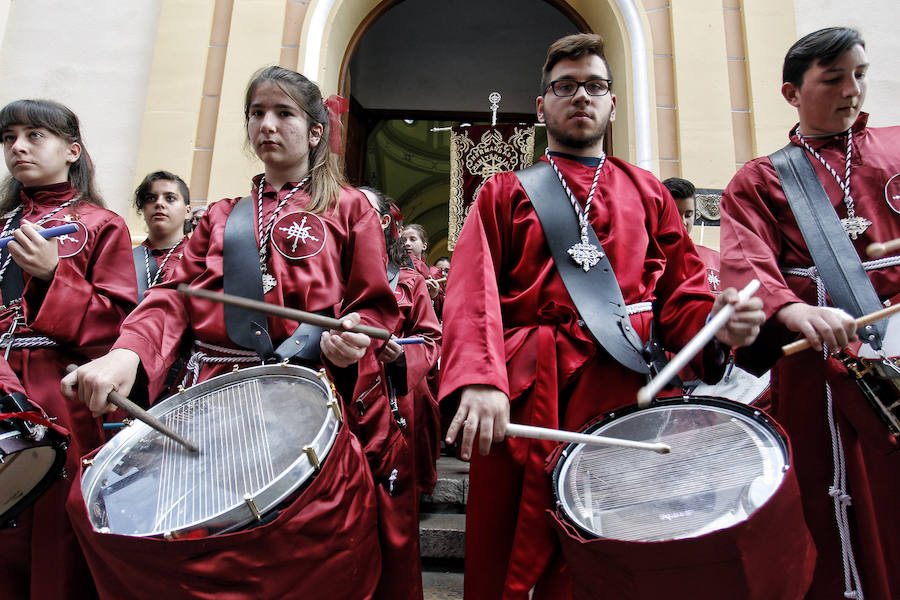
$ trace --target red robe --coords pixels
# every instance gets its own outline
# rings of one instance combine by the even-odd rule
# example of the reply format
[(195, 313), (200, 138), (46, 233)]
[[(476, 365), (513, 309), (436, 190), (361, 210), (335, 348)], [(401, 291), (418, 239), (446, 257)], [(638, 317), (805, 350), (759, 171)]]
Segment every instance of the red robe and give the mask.
[[(422, 259), (414, 256), (410, 254), (415, 270), (426, 279), (431, 279), (438, 280), (444, 278), (444, 274), (438, 267), (430, 266)], [(442, 318), (442, 311), (445, 298), (445, 284), (442, 284), (436, 296), (431, 300), (439, 320)]]
[[(386, 258), (380, 225), (366, 198), (356, 190), (344, 188), (337, 209), (315, 214), (304, 211), (310, 195), (299, 190), (280, 211), (272, 230), (267, 267), (278, 283), (265, 297), (266, 302), (311, 311), (335, 310), (339, 315), (357, 311), (365, 324), (394, 330), (399, 312), (383, 272)], [(128, 348), (138, 354), (149, 381), (149, 397), (156, 398), (171, 363), (181, 349), (193, 339), (234, 349), (226, 332), (223, 304), (179, 294), (175, 289), (181, 282), (215, 292), (223, 289), (223, 237), (227, 218), (240, 197), (212, 204), (184, 249), (184, 256), (170, 278), (150, 289), (140, 306), (124, 322), (114, 348)], [(357, 521), (360, 527), (374, 525), (375, 504), (370, 473), (356, 467), (349, 469), (347, 485), (359, 490), (362, 498), (339, 511), (326, 512), (312, 505), (300, 516)], [(380, 572), (379, 550), (366, 544), (354, 560), (361, 566), (356, 577), (360, 583), (359, 597), (369, 597)], [(323, 559), (309, 564), (308, 577), (322, 589), (329, 589), (331, 578), (345, 577)], [(293, 332), (298, 323), (270, 316), (267, 320), (268, 331), (275, 347)], [(292, 183), (277, 191), (267, 184), (263, 192), (263, 222), (266, 226), (278, 202), (292, 188)], [(355, 369), (330, 369), (339, 389), (353, 389)], [(231, 370), (232, 365), (203, 363), (198, 382)], [(344, 397), (346, 423), (355, 433), (361, 428), (354, 420), (351, 398)], [(220, 556), (214, 553), (203, 559), (209, 574), (214, 578)], [(254, 224), (256, 220), (256, 193), (259, 175), (252, 185)], [(362, 362), (369, 359), (382, 346), (375, 340)], [(353, 536), (343, 536), (339, 542), (345, 547), (353, 543)], [(374, 435), (362, 439), (364, 444), (385, 439)], [(366, 455), (378, 454), (380, 448), (366, 448)], [(354, 444), (346, 451), (359, 453), (359, 446)], [(266, 588), (258, 587), (256, 597), (262, 597)], [(344, 529), (335, 520), (334, 531)], [(100, 559), (93, 568), (103, 569)], [(162, 564), (147, 568), (166, 568)]]
[[(156, 279), (157, 285), (170, 279), (177, 265), (183, 259), (187, 239), (183, 239), (179, 241), (174, 251), (169, 256), (169, 248), (163, 249), (154, 249), (150, 246), (149, 239), (145, 239), (141, 244), (142, 247), (150, 251), (151, 260), (155, 260), (157, 268), (163, 270)], [(146, 283), (147, 287), (150, 287), (146, 270), (146, 264), (139, 268), (136, 264), (137, 278), (143, 278)]]
[[(577, 430), (594, 417), (632, 403), (644, 377), (613, 362), (578, 323), (579, 318), (554, 264), (537, 216), (513, 173), (502, 173), (491, 178), (482, 189), (456, 245), (446, 304), (440, 400), (452, 401), (464, 385), (491, 384), (510, 396), (510, 422)], [(616, 273), (626, 304), (653, 301), (660, 321), (663, 345), (678, 350), (703, 326), (714, 301), (706, 282), (706, 272), (663, 185), (648, 172), (611, 157), (601, 171), (589, 218)], [(545, 576), (551, 577), (550, 562), (559, 547), (544, 513), (554, 504), (543, 461), (553, 448), (554, 443), (514, 437), (494, 446), (486, 458), (476, 453), (472, 458), (467, 516), (465, 592), (467, 599), (526, 598), (529, 590)], [(555, 159), (577, 199), (585, 199), (596, 168), (562, 157)], [(644, 312), (632, 316), (632, 323), (643, 340), (648, 339), (652, 313)], [(577, 219), (572, 213), (572, 237), (577, 236)], [(564, 390), (569, 399), (566, 406), (559, 402)]]
[[(25, 324), (16, 330), (17, 336), (46, 336), (58, 342), (58, 347), (11, 350), (9, 365), (21, 381), (27, 396), (73, 435), (65, 464), (70, 477), (56, 483), (29, 509), (19, 517), (19, 528), (0, 531), (0, 545), (4, 548), (0, 562), (0, 596), (12, 598), (79, 598), (92, 596), (93, 584), (64, 510), (65, 499), (79, 458), (105, 441), (101, 420), (93, 418), (85, 405), (77, 400), (69, 400), (61, 394), (59, 381), (66, 373), (66, 365), (104, 354), (115, 339), (121, 322), (135, 304), (137, 294), (129, 233), (122, 218), (106, 209), (87, 203), (71, 205), (42, 224), (45, 228), (71, 222), (79, 224), (78, 231), (58, 240), (60, 260), (52, 280), (46, 284), (23, 271), (25, 286), (22, 301)], [(76, 195), (68, 182), (27, 190), (22, 193), (23, 218), (34, 222)], [(0, 319), (0, 330), (7, 331), (12, 321), (14, 311), (4, 310)]]
[(387, 376), (396, 392), (398, 415), (405, 423), (400, 429), (405, 443), (388, 468), (395, 471), (393, 480), (381, 481), (376, 487), (379, 504), (380, 520), (379, 525), (382, 549), (382, 577), (375, 597), (386, 600), (417, 599), (423, 598), (419, 536), (419, 498), (421, 493), (432, 489), (436, 480), (436, 462), (440, 448), (440, 417), (436, 401), (435, 371), (440, 352), (441, 328), (434, 311), (423, 277), (412, 269), (400, 268), (398, 287), (393, 291), (402, 317), (393, 334), (399, 337), (422, 336), (426, 343), (405, 345), (403, 356), (393, 363), (379, 365), (379, 372)]
[[(817, 305), (815, 283), (804, 277), (782, 275), (781, 269), (807, 268), (814, 264), (768, 157), (762, 157), (745, 164), (724, 192), (722, 204), (722, 284), (740, 287), (755, 276), (762, 283), (757, 296), (763, 299), (768, 319), (756, 344), (738, 353), (738, 361), (757, 374), (775, 363), (772, 373), (772, 415), (785, 427), (791, 439), (806, 519), (819, 552), (814, 579), (808, 598), (840, 598), (844, 590), (842, 559), (832, 498), (827, 494), (833, 478), (832, 445), (826, 421), (826, 381), (830, 384), (846, 458), (849, 494), (852, 498), (850, 523), (856, 564), (860, 571), (865, 598), (883, 600), (900, 598), (900, 515), (896, 509), (900, 492), (900, 452), (840, 363), (810, 350), (778, 360), (781, 345), (797, 337), (771, 318), (787, 303), (802, 302)], [(873, 129), (866, 128), (867, 115), (862, 113), (853, 127), (852, 190), (856, 213), (874, 223), (852, 243), (864, 262), (867, 244), (900, 238), (900, 220), (885, 201), (885, 185), (900, 172), (900, 127)], [(846, 137), (807, 140), (839, 173), (843, 173)], [(867, 272), (882, 300), (900, 293), (900, 267), (891, 267)], [(809, 157), (839, 217), (846, 217), (843, 195), (832, 175), (813, 157)]]
[(695, 246), (697, 252), (707, 269), (707, 281), (711, 292), (719, 293), (725, 288), (721, 285), (720, 274), (720, 252), (704, 246)]

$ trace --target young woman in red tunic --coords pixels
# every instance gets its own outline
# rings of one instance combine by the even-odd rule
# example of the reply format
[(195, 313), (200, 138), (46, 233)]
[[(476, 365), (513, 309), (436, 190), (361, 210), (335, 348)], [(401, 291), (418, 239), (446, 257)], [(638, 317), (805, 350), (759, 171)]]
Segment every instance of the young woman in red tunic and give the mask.
[[(264, 164), (264, 172), (253, 179), (249, 192), (265, 302), (339, 316), (347, 329), (361, 322), (393, 330), (399, 313), (384, 273), (385, 252), (378, 220), (362, 193), (345, 185), (336, 153), (331, 152), (332, 129), (340, 123), (326, 105), (317, 86), (298, 73), (272, 66), (253, 76), (244, 99), (249, 145)], [(259, 364), (261, 357), (229, 339), (223, 305), (177, 293), (179, 283), (214, 291), (223, 291), (226, 278), (237, 274), (225, 271), (225, 226), (241, 197), (214, 202), (185, 247), (184, 256), (168, 280), (151, 288), (139, 307), (126, 320), (112, 352), (63, 379), (63, 387), (98, 414), (112, 410), (105, 397), (113, 389), (156, 396), (179, 349), (192, 344), (195, 352), (189, 364), (189, 384), (232, 370), (233, 363)], [(339, 438), (343, 443), (340, 492), (297, 512), (288, 523), (275, 520), (276, 527), (302, 523), (318, 526), (316, 537), (299, 533), (291, 540), (290, 555), (302, 569), (275, 569), (272, 562), (286, 557), (263, 558), (270, 550), (251, 543), (236, 547), (225, 573), (214, 553), (194, 558), (199, 570), (190, 594), (221, 592), (231, 580), (241, 584), (251, 569), (259, 575), (252, 587), (254, 597), (283, 597), (288, 587), (293, 598), (307, 590), (328, 590), (333, 598), (369, 598), (380, 572), (372, 478), (358, 441), (343, 430)], [(331, 374), (339, 390), (353, 390), (358, 360), (382, 347), (363, 334), (334, 331), (321, 334), (321, 363)], [(268, 316), (267, 331), (275, 348), (293, 333), (298, 323)], [(91, 567), (107, 570), (116, 556), (97, 552)], [(168, 569), (165, 559), (152, 566), (121, 564), (112, 569), (147, 568)], [(158, 581), (156, 590), (142, 589), (143, 595), (165, 594), (166, 581)], [(134, 594), (133, 590), (110, 586), (109, 596)], [(134, 385), (140, 369), (146, 376), (150, 387)], [(343, 398), (348, 407), (357, 404), (345, 392)], [(323, 540), (319, 523), (330, 532)], [(215, 356), (235, 358), (212, 362)]]
[(378, 355), (379, 363), (375, 367), (386, 381), (393, 417), (406, 441), (392, 465), (392, 476), (386, 484), (376, 487), (381, 517), (380, 530), (383, 557), (382, 578), (376, 594), (377, 599), (414, 600), (423, 598), (420, 557), (419, 530), (419, 498), (422, 493), (430, 493), (436, 481), (436, 462), (440, 447), (440, 413), (436, 402), (437, 384), (437, 364), (440, 356), (441, 328), (427, 290), (425, 280), (412, 266), (409, 256), (400, 242), (398, 226), (392, 218), (389, 201), (382, 193), (370, 188), (362, 188), (381, 220), (390, 262), (387, 274), (400, 309), (401, 319), (394, 332), (395, 337), (422, 337), (422, 344), (401, 345), (392, 339)]
[[(3, 236), (12, 234), (15, 239), (0, 255), (0, 286), (4, 302), (0, 314), (0, 331), (6, 332), (1, 344), (13, 372), (19, 377), (28, 397), (72, 434), (65, 470), (71, 474), (80, 456), (104, 442), (102, 423), (81, 403), (63, 396), (56, 383), (69, 363), (105, 353), (116, 338), (120, 323), (135, 304), (137, 296), (128, 230), (122, 218), (103, 208), (103, 200), (94, 188), (92, 164), (82, 140), (77, 116), (63, 105), (45, 100), (18, 100), (0, 110), (0, 127), (6, 164), (10, 174), (0, 193), (0, 213), (3, 217)], [(72, 479), (62, 479), (49, 488), (32, 507), (20, 515), (17, 528), (0, 531), (0, 596), (7, 598), (83, 598), (92, 596), (93, 585), (63, 507)], [(46, 241), (38, 233), (38, 229), (73, 223), (78, 230)]]
[(184, 246), (187, 242), (186, 223), (191, 218), (190, 193), (187, 185), (178, 175), (165, 171), (157, 171), (147, 174), (135, 191), (134, 206), (143, 217), (148, 231), (148, 236), (141, 245), (134, 249), (135, 266), (141, 298), (147, 289), (169, 278), (178, 262), (183, 258)]

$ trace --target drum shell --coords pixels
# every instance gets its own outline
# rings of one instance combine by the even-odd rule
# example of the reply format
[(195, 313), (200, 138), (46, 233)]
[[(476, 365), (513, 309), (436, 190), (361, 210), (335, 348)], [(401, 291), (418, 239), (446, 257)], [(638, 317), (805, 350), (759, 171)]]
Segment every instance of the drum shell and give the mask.
[[(618, 600), (720, 600), (724, 598), (747, 600), (791, 600), (802, 598), (811, 583), (817, 552), (804, 520), (798, 483), (791, 463), (781, 484), (773, 496), (746, 520), (731, 527), (696, 537), (656, 542), (637, 542), (591, 537), (570, 522), (560, 508), (547, 513), (556, 532), (572, 579), (574, 599), (583, 600), (596, 598), (599, 590)], [(781, 427), (770, 420), (771, 425), (787, 439)], [(788, 439), (787, 450), (790, 459), (790, 444)]]
[(347, 427), (342, 427), (321, 471), (273, 521), (255, 528), (217, 536), (171, 540), (98, 533), (91, 526), (81, 489), (81, 470), (71, 488), (67, 508), (77, 536), (93, 575), (101, 598), (120, 600), (163, 597), (168, 600), (210, 598), (302, 598), (320, 597), (326, 589), (330, 598), (369, 598), (377, 583), (381, 568), (373, 481), (359, 443)]

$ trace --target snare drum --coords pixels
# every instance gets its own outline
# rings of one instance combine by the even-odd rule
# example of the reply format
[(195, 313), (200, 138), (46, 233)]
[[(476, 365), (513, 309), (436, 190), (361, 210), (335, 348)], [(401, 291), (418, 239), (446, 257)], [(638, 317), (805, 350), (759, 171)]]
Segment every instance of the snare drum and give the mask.
[(7, 527), (27, 508), (32, 504), (56, 481), (62, 477), (66, 454), (68, 438), (47, 420), (47, 416), (21, 394), (11, 394), (0, 400), (0, 412), (7, 416), (0, 421), (0, 528)]
[(380, 569), (373, 482), (357, 439), (341, 423), (340, 403), (324, 373), (293, 365), (263, 365), (217, 376), (154, 405), (149, 412), (201, 448), (196, 456), (139, 421), (128, 426), (84, 463), (79, 484), (73, 485), (67, 508), (103, 598), (139, 598), (157, 595), (192, 598), (227, 592), (239, 597), (300, 597), (323, 585), (325, 575), (334, 598), (353, 597), (375, 587)]
[(811, 580), (816, 552), (804, 523), (797, 483), (792, 469), (786, 435), (760, 411), (728, 400), (698, 397), (656, 401), (644, 411), (633, 407), (618, 411), (589, 428), (585, 433), (670, 444), (672, 453), (663, 455), (640, 450), (572, 444), (563, 450), (552, 474), (558, 510), (551, 516), (573, 579), (575, 598), (595, 598), (598, 590), (618, 599), (714, 599), (731, 598), (765, 600), (802, 598)]

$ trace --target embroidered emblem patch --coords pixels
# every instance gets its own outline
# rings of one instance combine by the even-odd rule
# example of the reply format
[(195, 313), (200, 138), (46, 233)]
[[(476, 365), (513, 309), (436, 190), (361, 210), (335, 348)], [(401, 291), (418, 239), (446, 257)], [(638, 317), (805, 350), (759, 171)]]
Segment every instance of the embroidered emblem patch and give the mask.
[(721, 292), (720, 288), (721, 282), (719, 276), (719, 271), (715, 269), (707, 268), (707, 280), (709, 287), (710, 291), (718, 294)]
[(272, 231), (272, 242), (278, 252), (290, 260), (297, 260), (309, 258), (316, 255), (323, 249), (327, 239), (327, 229), (318, 215), (304, 211), (298, 211), (281, 216), (275, 224)]
[(398, 305), (404, 303), (406, 299), (404, 291), (402, 287), (398, 285), (394, 290), (394, 295)]
[(88, 238), (88, 234), (86, 226), (81, 222), (72, 218), (70, 214), (60, 218), (51, 218), (43, 223), (42, 227), (46, 229), (52, 227), (69, 224), (75, 224), (78, 228), (76, 232), (68, 234), (64, 234), (55, 238), (58, 245), (58, 253), (60, 258), (69, 258), (79, 253), (86, 245)]
[(900, 214), (900, 173), (899, 173), (892, 176), (885, 185), (884, 194), (886, 203), (895, 213)]

